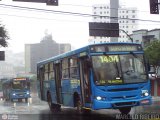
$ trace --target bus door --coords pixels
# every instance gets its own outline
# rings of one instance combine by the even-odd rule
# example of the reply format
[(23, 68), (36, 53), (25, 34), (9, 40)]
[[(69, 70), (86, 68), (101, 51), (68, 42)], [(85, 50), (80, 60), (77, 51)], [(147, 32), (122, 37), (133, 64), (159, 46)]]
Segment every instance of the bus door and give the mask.
[(56, 91), (56, 95), (57, 103), (62, 103), (61, 100), (61, 64), (60, 63), (56, 63), (55, 66), (55, 77)]
[(82, 57), (84, 58), (80, 58), (80, 81), (81, 87), (82, 101), (83, 106), (85, 106), (85, 103), (89, 103), (90, 105), (91, 101), (91, 88), (90, 84), (91, 86), (90, 81), (90, 69), (87, 59), (89, 57)]
[(40, 82), (40, 86), (38, 87), (40, 87), (40, 91), (41, 99), (44, 100), (45, 99), (44, 92), (44, 82), (43, 84), (44, 78), (44, 67), (42, 67), (44, 66), (40, 67), (39, 72), (40, 77), (39, 75)]

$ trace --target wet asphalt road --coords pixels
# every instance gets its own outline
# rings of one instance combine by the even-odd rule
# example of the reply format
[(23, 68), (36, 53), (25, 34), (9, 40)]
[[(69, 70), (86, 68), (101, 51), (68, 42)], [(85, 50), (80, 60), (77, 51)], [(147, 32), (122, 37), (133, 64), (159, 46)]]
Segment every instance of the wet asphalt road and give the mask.
[(29, 103), (14, 101), (16, 102), (9, 102), (1, 101), (0, 104), (0, 108), (1, 108), (0, 112), (1, 116), (0, 115), (0, 120), (118, 120), (122, 119), (137, 120), (160, 120), (160, 99), (154, 100), (152, 105), (142, 106), (132, 108), (130, 115), (121, 115), (119, 111), (111, 109), (105, 110), (92, 111), (90, 114), (78, 114), (74, 108), (62, 107), (62, 111), (58, 113), (51, 113), (46, 102), (40, 101), (38, 97), (33, 97), (31, 101)]

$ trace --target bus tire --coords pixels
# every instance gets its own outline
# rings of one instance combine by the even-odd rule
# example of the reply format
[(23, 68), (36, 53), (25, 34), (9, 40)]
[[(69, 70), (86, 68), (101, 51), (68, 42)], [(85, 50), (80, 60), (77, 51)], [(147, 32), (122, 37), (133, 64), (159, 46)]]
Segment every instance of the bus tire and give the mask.
[(25, 98), (25, 102), (28, 103), (28, 98)]
[(76, 108), (78, 114), (85, 114), (86, 115), (91, 114), (91, 110), (89, 109), (83, 108), (82, 104), (80, 100), (78, 100), (76, 106), (77, 110)]
[(79, 99), (76, 103), (76, 108), (77, 112), (81, 114), (82, 113), (83, 113), (82, 105), (80, 100)]
[(52, 103), (52, 99), (50, 93), (47, 94), (47, 99), (50, 110), (52, 113), (56, 113), (61, 111), (61, 105)]
[(22, 102), (22, 99), (20, 98), (19, 97), (18, 102)]
[(130, 110), (131, 112), (131, 107), (122, 107), (124, 108), (119, 108), (119, 110), (121, 113), (122, 114), (127, 114), (125, 115), (129, 114)]
[(77, 113), (80, 114), (84, 114), (85, 113), (85, 109), (83, 107), (82, 103), (80, 99), (80, 97), (77, 92), (76, 94), (75, 92), (74, 97), (74, 102), (76, 109)]
[(91, 114), (91, 109), (89, 109), (83, 108), (82, 111), (83, 109), (83, 114), (87, 115), (90, 114)]
[(7, 98), (3, 98), (5, 99), (3, 100), (7, 102), (9, 100)]

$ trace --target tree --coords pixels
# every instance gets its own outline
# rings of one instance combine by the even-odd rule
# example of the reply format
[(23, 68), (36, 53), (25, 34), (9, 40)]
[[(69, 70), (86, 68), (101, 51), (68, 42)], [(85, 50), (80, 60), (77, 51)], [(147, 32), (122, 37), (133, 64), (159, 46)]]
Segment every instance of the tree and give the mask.
[(2, 26), (0, 23), (0, 46), (4, 47), (8, 47), (8, 44), (6, 40), (10, 39), (9, 38), (8, 33), (5, 28), (3, 24)]
[(150, 64), (154, 66), (159, 66), (160, 64), (160, 40), (156, 40), (152, 42), (146, 46), (144, 50), (145, 52), (145, 54), (148, 59)]

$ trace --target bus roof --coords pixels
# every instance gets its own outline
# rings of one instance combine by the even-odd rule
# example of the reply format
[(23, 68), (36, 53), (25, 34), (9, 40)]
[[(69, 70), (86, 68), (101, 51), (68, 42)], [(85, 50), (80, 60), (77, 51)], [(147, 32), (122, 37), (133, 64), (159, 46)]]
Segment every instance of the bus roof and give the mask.
[(142, 45), (138, 43), (126, 42), (110, 42), (108, 43), (102, 43), (90, 44), (85, 46), (78, 49), (73, 50), (59, 55), (51, 57), (47, 59), (37, 62), (38, 66), (40, 64), (45, 64), (46, 62), (50, 62), (54, 60), (55, 61), (60, 59), (71, 55), (78, 54), (78, 53), (86, 51), (90, 46), (103, 45), (113, 45), (117, 44), (121, 45), (119, 44), (125, 45), (129, 44), (130, 45)]

